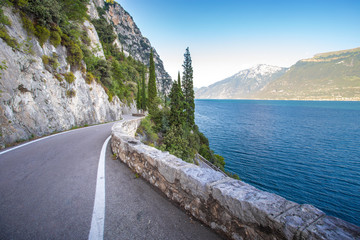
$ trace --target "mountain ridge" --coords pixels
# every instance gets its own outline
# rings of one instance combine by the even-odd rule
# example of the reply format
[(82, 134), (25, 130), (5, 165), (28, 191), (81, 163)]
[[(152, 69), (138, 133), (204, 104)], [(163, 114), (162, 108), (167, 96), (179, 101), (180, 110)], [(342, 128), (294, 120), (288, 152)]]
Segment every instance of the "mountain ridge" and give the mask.
[(353, 49), (335, 51), (326, 53), (316, 54), (313, 58), (300, 60), (289, 69), (285, 74), (269, 84), (261, 91), (254, 95), (255, 98), (281, 100), (351, 100), (360, 101), (360, 48)]
[[(252, 68), (244, 70), (230, 77), (205, 87), (198, 89), (195, 94), (196, 98), (213, 99), (251, 99), (274, 100), (351, 100), (360, 101), (360, 48), (355, 48), (351, 49), (315, 54), (314, 57), (300, 60), (289, 68), (275, 76), (265, 81), (249, 78), (252, 82), (246, 82), (243, 78), (236, 79), (237, 75), (242, 72), (256, 68), (259, 64)], [(229, 84), (231, 81), (237, 82)], [(255, 87), (261, 85), (261, 87)]]
[(277, 77), (285, 72), (288, 68), (285, 68), (263, 64), (258, 64), (251, 68), (242, 70), (235, 74), (231, 76), (220, 81), (203, 88), (198, 89), (195, 93), (196, 98), (215, 99), (235, 99), (248, 98), (252, 96), (255, 92), (259, 91), (267, 84), (272, 81)]

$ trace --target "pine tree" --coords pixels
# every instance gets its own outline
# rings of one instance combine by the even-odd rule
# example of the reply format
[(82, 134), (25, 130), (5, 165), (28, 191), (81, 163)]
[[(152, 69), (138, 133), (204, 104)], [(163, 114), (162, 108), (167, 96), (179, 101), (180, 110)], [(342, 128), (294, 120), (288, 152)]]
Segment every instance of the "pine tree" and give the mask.
[(156, 103), (157, 92), (156, 85), (155, 64), (154, 62), (153, 55), (153, 51), (151, 48), (150, 59), (149, 74), (148, 93), (148, 105), (149, 111), (152, 111), (157, 108)]
[(185, 53), (184, 56), (184, 61), (183, 65), (182, 65), (184, 69), (183, 74), (183, 82), (182, 80), (183, 87), (183, 91), (185, 100), (186, 120), (187, 123), (190, 128), (193, 128), (195, 124), (195, 109), (193, 83), (193, 73), (192, 62), (189, 50), (189, 48), (187, 48)]
[(144, 111), (146, 111), (147, 108), (146, 107), (147, 103), (146, 98), (146, 91), (145, 74), (145, 67), (142, 72), (142, 81), (141, 98), (141, 109)]

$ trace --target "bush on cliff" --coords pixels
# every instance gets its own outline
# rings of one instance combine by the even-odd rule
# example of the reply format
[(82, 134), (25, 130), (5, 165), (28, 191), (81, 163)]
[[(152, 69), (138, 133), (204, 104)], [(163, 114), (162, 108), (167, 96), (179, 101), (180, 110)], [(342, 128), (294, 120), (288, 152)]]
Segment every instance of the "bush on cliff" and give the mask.
[(71, 72), (67, 72), (69, 73), (65, 73), (64, 76), (65, 80), (70, 84), (74, 82), (75, 81), (75, 77), (73, 73)]
[(43, 46), (44, 43), (48, 40), (50, 36), (50, 32), (46, 27), (41, 25), (37, 25), (35, 28), (35, 37), (36, 35), (38, 39), (41, 46)]
[(50, 36), (50, 43), (55, 47), (56, 47), (61, 44), (61, 37), (62, 33), (61, 29), (57, 26), (53, 26), (51, 29)]

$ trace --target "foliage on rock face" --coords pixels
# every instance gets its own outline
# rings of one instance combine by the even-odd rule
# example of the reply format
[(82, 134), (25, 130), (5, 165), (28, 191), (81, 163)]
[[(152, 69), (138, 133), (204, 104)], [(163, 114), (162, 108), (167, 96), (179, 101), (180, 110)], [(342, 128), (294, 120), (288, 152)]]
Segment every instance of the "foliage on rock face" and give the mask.
[(61, 30), (58, 26), (53, 26), (55, 27), (52, 27), (50, 34), (50, 43), (55, 47), (56, 47), (61, 44), (61, 35), (63, 34)]
[(42, 60), (45, 66), (47, 67), (48, 66), (52, 68), (50, 69), (47, 68), (47, 70), (52, 71), (50, 70), (57, 71), (55, 70), (59, 67), (59, 63), (57, 59), (57, 55), (55, 53), (53, 56), (49, 56), (45, 55), (42, 56)]
[(69, 83), (71, 84), (72, 83), (75, 81), (75, 77), (73, 73), (71, 72), (67, 72), (69, 73), (65, 73), (64, 76), (65, 80)]
[[(142, 63), (134, 60), (131, 56), (127, 57), (113, 43), (117, 37), (114, 33), (113, 28), (102, 15), (106, 12), (102, 8), (98, 8), (100, 19), (92, 21), (98, 33), (101, 43), (106, 59), (101, 59), (95, 56), (89, 48), (90, 43), (90, 39), (87, 35), (85, 30), (81, 28), (82, 22), (89, 18), (87, 14), (87, 5), (90, 0), (4, 0), (0, 2), (0, 7), (5, 5), (14, 6), (20, 14), (23, 26), (28, 33), (29, 37), (34, 36), (38, 38), (40, 45), (44, 45), (47, 40), (55, 47), (62, 45), (66, 47), (67, 51), (67, 61), (71, 66), (72, 70), (82, 69), (83, 75), (90, 84), (94, 79), (102, 84), (108, 95), (111, 100), (113, 96), (117, 96), (122, 100), (129, 103), (132, 102), (136, 95), (136, 82), (141, 82), (141, 78), (144, 66)], [(0, 8), (0, 36), (7, 44), (15, 49), (20, 49), (19, 44), (15, 39), (8, 35), (5, 26), (11, 24), (7, 17), (3, 13), (3, 9)], [(104, 5), (114, 3), (110, 1)], [(49, 66), (55, 67), (51, 62)], [(54, 74), (60, 75), (55, 70)], [(86, 67), (82, 66), (85, 61)], [(45, 62), (52, 59), (47, 58)]]
[(9, 46), (13, 48), (19, 48), (17, 40), (11, 37), (8, 33), (5, 26), (11, 26), (11, 23), (7, 16), (5, 16), (2, 8), (5, 4), (6, 6), (8, 2), (0, 1), (0, 38), (4, 40)]
[[(7, 68), (6, 62), (4, 59), (1, 63), (0, 61), (0, 71), (1, 71), (8, 69)], [(0, 72), (0, 78), (1, 80), (2, 73)]]
[(41, 25), (37, 25), (35, 28), (35, 35), (38, 37), (40, 45), (43, 46), (44, 43), (49, 39), (50, 35), (50, 31), (45, 27)]
[(96, 20), (91, 20), (96, 29), (103, 47), (106, 59), (106, 61), (97, 58), (90, 54), (86, 54), (84, 59), (87, 66), (88, 71), (92, 72), (109, 90), (110, 94), (117, 95), (122, 100), (130, 102), (134, 99), (137, 94), (136, 90), (133, 86), (140, 81), (144, 66), (143, 64), (133, 59), (131, 56), (125, 57), (124, 53), (117, 48), (113, 43), (116, 38), (112, 27), (102, 15), (106, 13), (103, 8), (97, 8), (100, 18)]

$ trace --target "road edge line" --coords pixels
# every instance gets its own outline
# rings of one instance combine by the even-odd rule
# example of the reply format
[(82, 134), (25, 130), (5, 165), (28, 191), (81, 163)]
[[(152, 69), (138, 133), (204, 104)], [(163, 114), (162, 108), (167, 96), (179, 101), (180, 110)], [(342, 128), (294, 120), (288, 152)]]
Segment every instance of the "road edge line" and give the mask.
[(92, 217), (91, 226), (88, 238), (88, 240), (99, 240), (103, 239), (104, 232), (105, 212), (105, 158), (107, 146), (111, 136), (109, 136), (105, 141), (102, 147), (99, 160), (98, 166), (96, 186), (94, 205)]

